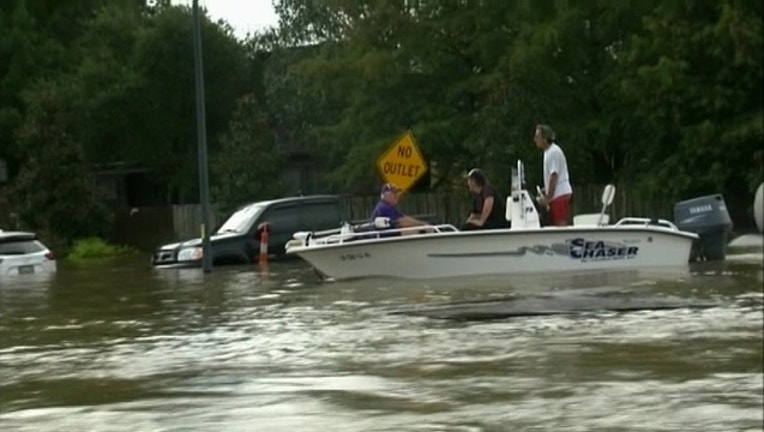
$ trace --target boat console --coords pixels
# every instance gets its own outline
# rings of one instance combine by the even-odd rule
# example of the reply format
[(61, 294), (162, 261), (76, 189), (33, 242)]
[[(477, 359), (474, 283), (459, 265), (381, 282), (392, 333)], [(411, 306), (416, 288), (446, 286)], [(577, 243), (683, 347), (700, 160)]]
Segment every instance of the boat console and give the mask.
[[(506, 202), (505, 219), (512, 224), (510, 229), (517, 229), (540, 228), (540, 218), (537, 206), (542, 193), (541, 189), (537, 186), (536, 190), (537, 194), (535, 198), (531, 197), (525, 186), (524, 166), (521, 160), (517, 160), (517, 167), (512, 169), (511, 184), (511, 193)], [(592, 227), (600, 227), (609, 225), (609, 215), (604, 212), (612, 202), (615, 194), (615, 186), (608, 184), (603, 192), (602, 201), (603, 206), (601, 212), (573, 215), (573, 226)]]
[(510, 229), (540, 228), (540, 219), (539, 214), (533, 199), (525, 188), (524, 166), (522, 161), (518, 160), (517, 167), (512, 169), (511, 184), (511, 193), (508, 197), (506, 203), (505, 219), (511, 224)]

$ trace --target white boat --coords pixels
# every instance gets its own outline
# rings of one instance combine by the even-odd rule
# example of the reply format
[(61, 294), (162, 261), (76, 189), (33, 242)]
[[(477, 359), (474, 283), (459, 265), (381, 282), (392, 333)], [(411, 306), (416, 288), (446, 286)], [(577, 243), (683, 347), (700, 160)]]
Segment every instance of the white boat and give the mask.
[(336, 280), (371, 277), (388, 277), (412, 279), (446, 278), (458, 276), (638, 269), (671, 266), (688, 266), (692, 245), (698, 238), (698, 234), (679, 230), (670, 220), (626, 217), (610, 225), (605, 211), (613, 199), (615, 188), (610, 184), (604, 189), (602, 211), (598, 214), (576, 215), (572, 227), (541, 227), (537, 210), (529, 193), (523, 188), (524, 180), (522, 163), (518, 161), (518, 168), (513, 170), (512, 193), (507, 200), (507, 220), (512, 223), (508, 229), (461, 231), (449, 224), (427, 226), (429, 233), (418, 233), (423, 228), (385, 229), (390, 223), (383, 217), (367, 224), (354, 226), (346, 224), (339, 229), (321, 232), (297, 232), (286, 246), (286, 253), (298, 255), (325, 277)]

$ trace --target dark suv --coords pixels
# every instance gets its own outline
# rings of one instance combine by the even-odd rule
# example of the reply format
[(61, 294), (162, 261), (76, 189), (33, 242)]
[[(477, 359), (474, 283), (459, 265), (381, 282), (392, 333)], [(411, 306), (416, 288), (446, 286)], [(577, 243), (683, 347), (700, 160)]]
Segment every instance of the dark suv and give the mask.
[[(343, 220), (339, 197), (331, 195), (313, 195), (287, 198), (250, 203), (237, 209), (210, 237), (213, 265), (250, 263), (256, 261), (259, 251), (259, 235), (258, 228), (261, 223), (268, 222), (270, 226), (268, 249), (269, 255), (283, 256), (285, 245), (297, 231), (314, 231), (338, 228)], [(202, 249), (201, 237), (183, 242), (170, 244), (159, 247), (153, 254), (151, 264), (155, 267), (196, 267), (201, 265)]]

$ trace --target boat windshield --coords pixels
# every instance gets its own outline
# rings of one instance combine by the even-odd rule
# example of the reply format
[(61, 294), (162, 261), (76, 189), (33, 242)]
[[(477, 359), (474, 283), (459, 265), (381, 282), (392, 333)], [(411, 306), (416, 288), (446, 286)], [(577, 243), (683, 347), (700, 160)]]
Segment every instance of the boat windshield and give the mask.
[(256, 218), (262, 211), (266, 205), (257, 203), (259, 204), (254, 204), (243, 207), (233, 213), (217, 231), (217, 233), (225, 233), (229, 232), (242, 233), (247, 232)]

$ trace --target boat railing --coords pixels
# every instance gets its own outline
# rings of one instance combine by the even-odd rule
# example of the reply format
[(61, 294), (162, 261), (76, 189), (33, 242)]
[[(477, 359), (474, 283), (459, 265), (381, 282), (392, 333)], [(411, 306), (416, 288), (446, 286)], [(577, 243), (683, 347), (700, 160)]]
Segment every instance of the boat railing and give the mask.
[(373, 223), (353, 226), (348, 224), (339, 229), (311, 232), (298, 232), (293, 235), (293, 239), (287, 243), (287, 247), (338, 244), (352, 241), (410, 235), (423, 235), (448, 232), (455, 232), (459, 230), (452, 224), (423, 225), (414, 227), (392, 228), (382, 229), (374, 227)]
[(619, 220), (614, 226), (616, 227), (621, 226), (643, 226), (654, 225), (661, 226), (678, 232), (677, 226), (672, 222), (668, 220), (664, 219), (641, 218), (639, 217), (624, 217)]
[(343, 243), (356, 240), (369, 239), (408, 235), (424, 235), (436, 233), (452, 232), (459, 231), (456, 227), (450, 224), (440, 224), (438, 225), (425, 225), (412, 227), (394, 228), (380, 230), (376, 229), (357, 231), (346, 231), (323, 236), (315, 235), (311, 236), (309, 244), (315, 245)]

